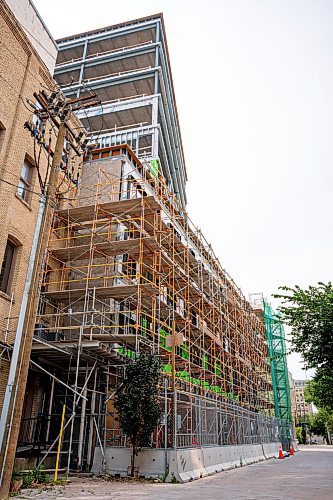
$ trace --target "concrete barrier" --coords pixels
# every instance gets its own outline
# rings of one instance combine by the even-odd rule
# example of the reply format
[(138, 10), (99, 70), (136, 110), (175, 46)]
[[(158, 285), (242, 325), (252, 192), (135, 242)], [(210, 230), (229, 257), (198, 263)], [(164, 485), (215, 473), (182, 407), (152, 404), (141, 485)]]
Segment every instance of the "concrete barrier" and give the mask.
[(243, 451), (241, 446), (222, 446), (218, 447), (209, 447), (203, 448), (204, 461), (207, 472), (211, 474), (241, 466), (241, 463)]
[(174, 476), (179, 482), (187, 482), (195, 479), (199, 479), (208, 475), (204, 462), (203, 448), (196, 448), (194, 449), (179, 449), (170, 453), (169, 466), (169, 474), (167, 480), (171, 481)]
[(173, 475), (178, 481), (185, 482), (202, 477), (238, 467), (265, 460), (262, 445), (241, 445), (213, 447), (205, 447), (201, 449), (193, 449), (179, 450), (172, 452), (170, 456), (169, 473), (168, 479), (171, 480)]
[[(187, 482), (230, 469), (250, 464), (274, 457), (278, 452), (281, 443), (265, 443), (265, 444), (222, 446), (168, 450), (167, 457), (169, 472), (167, 480), (171, 481), (175, 478), (180, 482)], [(127, 476), (131, 460), (131, 452), (130, 448), (106, 447), (104, 459), (101, 452), (101, 448), (95, 448), (93, 467), (91, 471), (95, 474), (105, 474)], [(139, 476), (150, 478), (165, 475), (165, 451), (161, 449), (143, 449), (136, 458), (136, 466), (139, 470)]]
[(281, 447), (281, 443), (279, 442), (275, 442), (273, 443), (266, 443), (262, 444), (262, 448), (264, 457), (267, 459), (273, 458), (274, 456), (278, 455), (279, 449)]
[(205, 468), (209, 475), (214, 474), (223, 470), (223, 460), (224, 460), (222, 451), (222, 447), (207, 447), (203, 448), (203, 452)]
[[(96, 447), (95, 449), (93, 465), (91, 472), (95, 474), (100, 474), (119, 475), (125, 478), (128, 474), (128, 469), (131, 464), (131, 448), (111, 447), (107, 447), (105, 450), (105, 458), (104, 460), (100, 448)], [(147, 478), (154, 477), (165, 474), (165, 451), (161, 449), (143, 449), (135, 459), (135, 467), (138, 467), (139, 471), (139, 475)]]
[(261, 444), (255, 444), (251, 445), (249, 444), (247, 445), (242, 445), (243, 451), (242, 459), (244, 460), (245, 465), (247, 465), (261, 461), (265, 460), (265, 455), (264, 457), (263, 449)]

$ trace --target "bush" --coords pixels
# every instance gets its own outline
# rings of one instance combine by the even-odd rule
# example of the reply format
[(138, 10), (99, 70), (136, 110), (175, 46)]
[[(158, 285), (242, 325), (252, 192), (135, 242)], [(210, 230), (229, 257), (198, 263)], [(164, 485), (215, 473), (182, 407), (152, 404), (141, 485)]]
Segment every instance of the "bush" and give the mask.
[(299, 443), (300, 444), (305, 444), (306, 442), (306, 433), (304, 428), (302, 427), (296, 427), (296, 436)]
[(35, 486), (33, 485), (46, 484), (50, 482), (50, 477), (45, 471), (43, 466), (40, 467), (32, 470), (23, 476), (23, 483), (22, 487), (25, 488), (29, 488)]

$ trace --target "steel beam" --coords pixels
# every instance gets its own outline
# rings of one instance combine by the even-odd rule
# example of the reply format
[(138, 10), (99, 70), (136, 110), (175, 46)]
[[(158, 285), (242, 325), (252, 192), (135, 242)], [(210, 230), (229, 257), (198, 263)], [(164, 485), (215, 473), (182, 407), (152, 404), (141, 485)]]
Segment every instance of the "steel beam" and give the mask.
[[(153, 52), (155, 53), (156, 49), (160, 44), (154, 43), (126, 49), (124, 49), (110, 53), (87, 57), (85, 53), (84, 53), (82, 58), (77, 60), (73, 60), (57, 65), (54, 72), (55, 76), (70, 71), (74, 71), (79, 69), (83, 64), (85, 69), (91, 67), (104, 63), (108, 63), (114, 61), (120, 60), (139, 55), (147, 54)], [(86, 39), (85, 47), (88, 43)]]
[[(150, 77), (154, 77), (156, 71), (160, 68), (148, 68), (132, 72), (113, 76), (94, 80), (87, 80), (86, 84), (92, 89), (96, 89), (127, 83), (133, 82), (139, 80), (146, 79)], [(64, 94), (71, 93), (79, 88), (83, 88), (83, 84), (76, 83), (70, 86), (61, 88)]]
[[(125, 111), (142, 107), (149, 106), (153, 106), (156, 101), (156, 97), (152, 96), (147, 96), (124, 101), (106, 103), (102, 103), (103, 107), (103, 114), (108, 114), (112, 113)], [(83, 111), (78, 111), (77, 115), (79, 119), (96, 116), (100, 114), (100, 104), (99, 106), (93, 107)]]
[(137, 25), (114, 28), (110, 27), (110, 29), (102, 32), (94, 33), (85, 33), (81, 35), (77, 35), (75, 38), (66, 40), (59, 40), (57, 43), (60, 50), (64, 50), (69, 48), (73, 48), (81, 45), (87, 40), (90, 42), (100, 41), (134, 33), (145, 30), (150, 27), (152, 28), (158, 23), (160, 23), (160, 19), (154, 19), (156, 20), (144, 21), (140, 21)]

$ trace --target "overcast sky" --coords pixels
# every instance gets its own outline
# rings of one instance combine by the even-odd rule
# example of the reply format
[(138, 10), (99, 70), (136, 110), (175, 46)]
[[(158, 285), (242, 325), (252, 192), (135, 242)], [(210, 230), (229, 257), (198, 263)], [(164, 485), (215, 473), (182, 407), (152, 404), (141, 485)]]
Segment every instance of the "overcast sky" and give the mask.
[[(174, 82), (188, 173), (188, 208), (191, 218), (201, 229), (211, 243), (223, 266), (247, 294), (261, 291), (268, 298), (283, 284), (306, 286), (331, 279), (333, 246), (332, 215), (333, 145), (333, 60), (333, 2), (328, 0), (127, 0), (122, 2), (110, 0), (56, 0), (33, 0), (55, 39), (69, 35), (160, 12), (164, 14)], [(288, 362), (295, 378), (305, 378), (297, 356), (293, 355)]]

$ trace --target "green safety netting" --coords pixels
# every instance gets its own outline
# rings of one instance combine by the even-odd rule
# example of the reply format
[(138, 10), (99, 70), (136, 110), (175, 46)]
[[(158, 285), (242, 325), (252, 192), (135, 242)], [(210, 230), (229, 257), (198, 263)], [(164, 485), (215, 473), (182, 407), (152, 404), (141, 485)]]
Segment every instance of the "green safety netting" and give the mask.
[(290, 391), (286, 352), (286, 347), (284, 327), (280, 317), (264, 299), (263, 304), (263, 316), (265, 324), (267, 342), (268, 346), (271, 370), (275, 411), (275, 416), (292, 423)]

